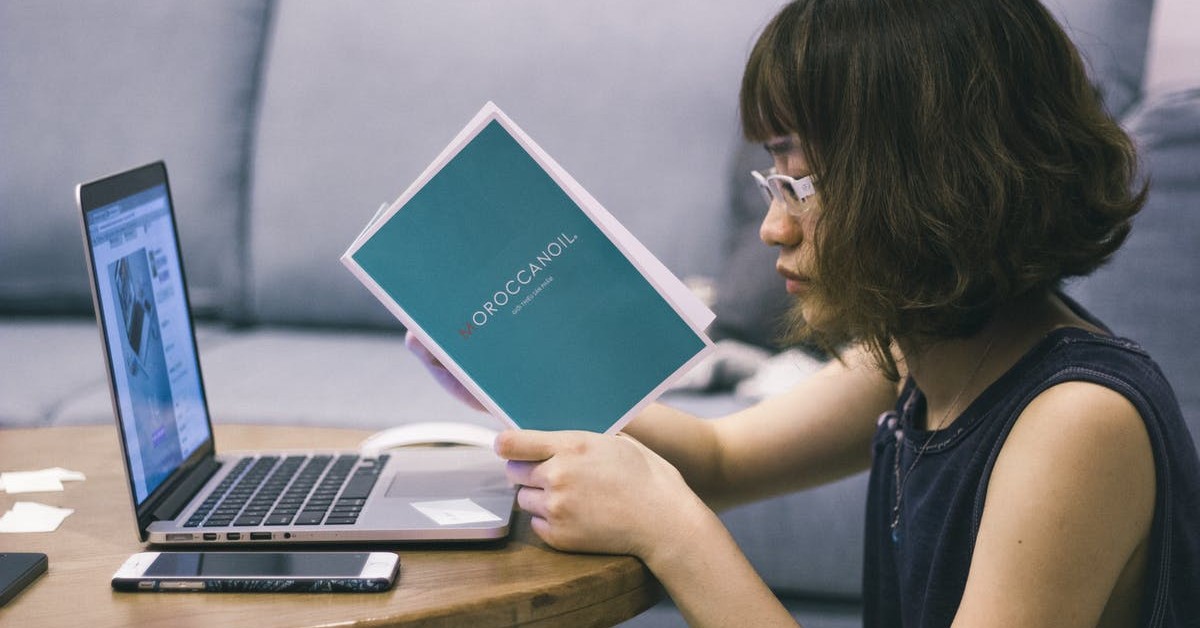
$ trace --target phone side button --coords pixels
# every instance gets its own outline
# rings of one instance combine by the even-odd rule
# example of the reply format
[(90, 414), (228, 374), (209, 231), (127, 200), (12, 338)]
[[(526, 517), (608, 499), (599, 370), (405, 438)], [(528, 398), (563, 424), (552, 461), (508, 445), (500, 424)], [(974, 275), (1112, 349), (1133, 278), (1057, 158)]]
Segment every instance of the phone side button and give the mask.
[(160, 589), (179, 590), (202, 590), (205, 584), (201, 581), (169, 581), (167, 582), (161, 582)]

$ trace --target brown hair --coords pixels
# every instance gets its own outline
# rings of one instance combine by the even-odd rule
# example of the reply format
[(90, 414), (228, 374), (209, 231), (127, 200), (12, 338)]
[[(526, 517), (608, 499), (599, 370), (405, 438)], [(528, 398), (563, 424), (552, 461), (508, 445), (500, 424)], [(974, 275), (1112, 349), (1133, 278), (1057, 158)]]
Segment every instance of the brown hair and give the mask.
[(842, 341), (863, 341), (889, 376), (898, 373), (889, 348), (894, 339), (932, 340), (968, 336), (980, 330), (998, 307), (1018, 297), (1058, 286), (1064, 278), (1086, 275), (1105, 262), (1123, 242), (1147, 190), (1132, 191), (1137, 159), (1129, 137), (1103, 110), (1075, 48), (1048, 12), (1034, 0), (795, 0), (770, 21), (751, 52), (743, 78), (740, 103), (743, 132), (752, 142), (797, 133), (813, 172), (821, 203), (816, 225), (814, 294), (835, 313), (835, 327), (817, 332), (800, 325), (788, 340), (817, 340), (828, 348)]

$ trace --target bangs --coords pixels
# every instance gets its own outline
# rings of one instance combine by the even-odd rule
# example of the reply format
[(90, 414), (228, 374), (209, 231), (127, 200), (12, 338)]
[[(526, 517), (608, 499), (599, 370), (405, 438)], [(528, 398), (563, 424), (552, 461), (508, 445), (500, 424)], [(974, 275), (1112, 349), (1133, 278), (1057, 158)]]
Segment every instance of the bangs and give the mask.
[(806, 136), (800, 117), (801, 100), (800, 95), (805, 90), (800, 70), (807, 39), (807, 3), (794, 3), (787, 7), (768, 24), (750, 54), (742, 79), (739, 102), (739, 110), (743, 134), (748, 141), (763, 142), (773, 137), (792, 135)]
[(743, 134), (747, 140), (758, 143), (764, 142), (771, 138), (796, 134), (798, 125), (785, 71), (773, 58), (752, 57), (744, 75), (740, 101), (740, 114)]

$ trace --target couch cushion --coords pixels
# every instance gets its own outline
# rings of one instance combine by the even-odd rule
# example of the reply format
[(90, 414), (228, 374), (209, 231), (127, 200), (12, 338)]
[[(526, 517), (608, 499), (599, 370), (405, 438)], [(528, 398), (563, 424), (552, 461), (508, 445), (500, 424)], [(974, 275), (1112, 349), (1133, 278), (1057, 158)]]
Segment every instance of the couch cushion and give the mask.
[[(99, 332), (94, 318), (38, 318), (0, 317), (0, 408), (0, 428), (55, 425), (112, 423), (113, 416)], [(205, 325), (197, 330), (197, 339), (202, 355), (225, 342), (227, 336), (222, 328)], [(83, 400), (87, 411), (78, 411)]]
[(1139, 145), (1144, 168), (1152, 175), (1149, 201), (1135, 220), (1132, 233), (1110, 263), (1070, 288), (1073, 294), (1117, 333), (1140, 342), (1158, 362), (1175, 388), (1194, 438), (1200, 437), (1200, 388), (1196, 384), (1196, 374), (1200, 372), (1200, 357), (1195, 341), (1200, 335), (1200, 289), (1198, 244), (1200, 239), (1200, 89), (1148, 97), (1130, 116), (1126, 124)]
[[(262, 328), (252, 331), (223, 333), (216, 342), (203, 343), (200, 350), (209, 407), (214, 423), (299, 425), (381, 429), (409, 422), (442, 420), (468, 422), (500, 429), (498, 420), (465, 406), (440, 389), (413, 355), (404, 346), (401, 334), (324, 332)], [(60, 425), (83, 422), (98, 414), (110, 415), (107, 388), (97, 387), (77, 395), (59, 408), (52, 419)]]
[(753, 37), (778, 6), (778, 0), (702, 4), (681, 0), (648, 3), (637, 0), (574, 4), (529, 0), (495, 3), (458, 1), (390, 3), (359, 0), (341, 3), (281, 3), (271, 50), (258, 138), (253, 202), (251, 316), (264, 321), (389, 323), (390, 316), (336, 261), (381, 203), (396, 198), (488, 99), (495, 101), (678, 275), (713, 274), (717, 268), (725, 213), (728, 160), (737, 145), (736, 99), (741, 71)]
[[(45, 425), (62, 404), (81, 391), (103, 386), (106, 377), (100, 346), (100, 338), (94, 319), (0, 318), (0, 402), (0, 427), (32, 427)], [(99, 418), (111, 419), (111, 408)]]
[(1144, 75), (1147, 43), (1155, 0), (1043, 0), (1046, 7), (1056, 16), (1080, 51), (1089, 69), (1089, 73), (1110, 113), (1119, 117), (1132, 106), (1141, 95)]
[(30, 2), (0, 1), (0, 136), (3, 140), (0, 177), (0, 312), (92, 311), (73, 190), (77, 183), (164, 157), (170, 169), (194, 305), (203, 310), (223, 303), (222, 289), (236, 284), (239, 225), (247, 173), (247, 145), (253, 114), (268, 0), (217, 0), (195, 3), (168, 3), (140, 0), (77, 3), (61, 0)]

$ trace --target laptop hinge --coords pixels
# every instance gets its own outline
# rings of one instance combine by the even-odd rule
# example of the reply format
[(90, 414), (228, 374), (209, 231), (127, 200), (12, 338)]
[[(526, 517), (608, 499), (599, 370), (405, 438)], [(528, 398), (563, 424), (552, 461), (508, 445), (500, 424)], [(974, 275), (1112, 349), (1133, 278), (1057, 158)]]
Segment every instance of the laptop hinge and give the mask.
[(221, 464), (215, 458), (209, 457), (200, 462), (186, 477), (178, 483), (154, 510), (152, 515), (155, 520), (173, 520), (182, 510), (210, 477), (220, 468)]

